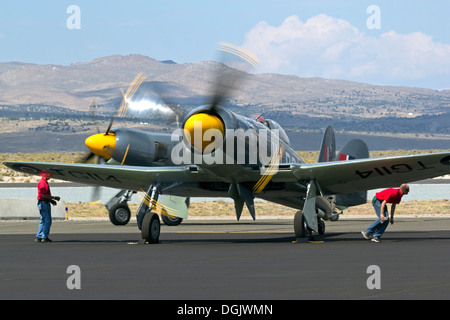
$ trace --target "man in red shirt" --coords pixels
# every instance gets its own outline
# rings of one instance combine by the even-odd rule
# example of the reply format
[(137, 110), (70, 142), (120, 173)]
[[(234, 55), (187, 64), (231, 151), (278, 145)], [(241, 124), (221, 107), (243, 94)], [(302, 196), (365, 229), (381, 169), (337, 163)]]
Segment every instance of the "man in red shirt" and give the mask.
[(50, 229), (52, 222), (51, 212), (51, 208), (50, 204), (56, 205), (55, 200), (59, 201), (61, 197), (54, 197), (51, 195), (50, 188), (48, 184), (48, 179), (49, 181), (51, 175), (43, 171), (40, 175), (41, 175), (41, 179), (38, 183), (37, 187), (38, 191), (38, 198), (37, 196), (38, 203), (38, 207), (41, 217), (38, 232), (35, 241), (38, 242), (52, 242), (48, 237)]
[[(392, 224), (394, 223), (394, 214), (396, 205), (400, 203), (402, 196), (409, 193), (409, 187), (407, 184), (403, 184), (397, 189), (391, 188), (378, 192), (375, 196), (372, 201), (373, 206), (378, 217), (379, 218), (366, 229), (367, 230), (361, 232), (365, 239), (370, 239), (374, 242), (381, 242), (380, 238), (381, 238), (387, 227), (389, 222)], [(389, 220), (388, 214), (387, 203), (391, 203), (391, 216)]]

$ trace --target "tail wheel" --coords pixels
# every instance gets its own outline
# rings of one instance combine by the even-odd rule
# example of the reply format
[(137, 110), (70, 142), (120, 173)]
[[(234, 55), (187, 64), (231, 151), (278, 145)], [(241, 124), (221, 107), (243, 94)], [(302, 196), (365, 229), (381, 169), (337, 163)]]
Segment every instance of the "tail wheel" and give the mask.
[(154, 212), (148, 212), (143, 219), (141, 233), (142, 239), (146, 240), (149, 243), (159, 243), (160, 229), (160, 220), (158, 215)]

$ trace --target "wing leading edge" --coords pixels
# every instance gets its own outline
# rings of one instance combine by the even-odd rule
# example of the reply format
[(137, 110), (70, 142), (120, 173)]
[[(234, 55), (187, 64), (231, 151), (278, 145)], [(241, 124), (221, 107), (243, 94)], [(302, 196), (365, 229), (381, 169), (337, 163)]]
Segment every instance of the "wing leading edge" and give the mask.
[[(36, 162), (28, 162), (13, 161), (2, 163), (13, 170), (33, 175), (38, 175), (43, 171), (50, 173), (52, 178), (73, 182), (122, 189), (138, 191), (145, 190), (151, 185), (160, 183), (165, 185), (173, 183), (174, 185), (183, 183), (198, 182), (219, 182), (238, 183), (244, 181), (257, 181), (261, 177), (259, 171), (247, 167), (242, 170), (239, 175), (239, 180), (234, 179), (230, 180), (215, 175), (195, 165), (162, 167), (147, 167), (131, 166), (87, 164)], [(295, 177), (291, 175), (291, 180), (295, 181)]]
[(82, 164), (58, 163), (29, 162), (4, 162), (4, 165), (14, 170), (34, 175), (38, 175), (43, 171), (50, 173), (53, 178), (68, 181), (114, 188), (139, 191), (143, 189), (146, 190), (150, 184), (161, 182), (175, 182), (184, 181), (189, 176), (193, 169), (189, 167), (161, 167), (157, 168), (147, 167), (120, 166), (110, 165)]

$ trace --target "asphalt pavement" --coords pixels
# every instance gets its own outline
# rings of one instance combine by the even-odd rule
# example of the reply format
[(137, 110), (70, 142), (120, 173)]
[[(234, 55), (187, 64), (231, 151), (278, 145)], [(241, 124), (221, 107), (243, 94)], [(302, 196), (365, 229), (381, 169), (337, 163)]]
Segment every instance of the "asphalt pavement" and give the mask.
[(230, 300), (369, 299), (450, 299), (450, 218), (396, 218), (395, 224), (388, 227), (381, 243), (373, 243), (362, 238), (360, 232), (371, 223), (372, 219), (348, 219), (327, 223), (327, 233), (312, 243), (295, 243), (291, 219), (246, 221), (223, 220), (187, 221), (176, 227), (161, 226), (161, 244), (145, 245), (139, 244), (140, 234), (134, 221), (126, 226), (113, 226), (109, 221), (54, 221), (51, 230), (52, 243), (34, 243), (34, 236), (37, 230), (38, 221), (0, 221), (0, 299), (97, 299)]

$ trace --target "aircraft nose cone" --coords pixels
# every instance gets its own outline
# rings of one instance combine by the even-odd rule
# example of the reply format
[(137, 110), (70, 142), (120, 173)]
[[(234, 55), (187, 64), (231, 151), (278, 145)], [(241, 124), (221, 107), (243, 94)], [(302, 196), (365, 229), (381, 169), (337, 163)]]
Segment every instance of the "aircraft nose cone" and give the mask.
[(203, 113), (199, 113), (193, 115), (186, 120), (184, 127), (185, 130), (189, 133), (189, 137), (185, 137), (187, 141), (199, 151), (204, 151), (206, 146), (212, 141), (203, 139), (205, 132), (210, 129), (214, 129), (219, 130), (224, 136), (224, 125), (221, 119), (214, 115)]
[(109, 160), (112, 156), (116, 143), (116, 137), (114, 133), (110, 132), (107, 134), (96, 134), (89, 137), (84, 141), (86, 145), (91, 151), (93, 153), (98, 156), (102, 157), (106, 160)]

